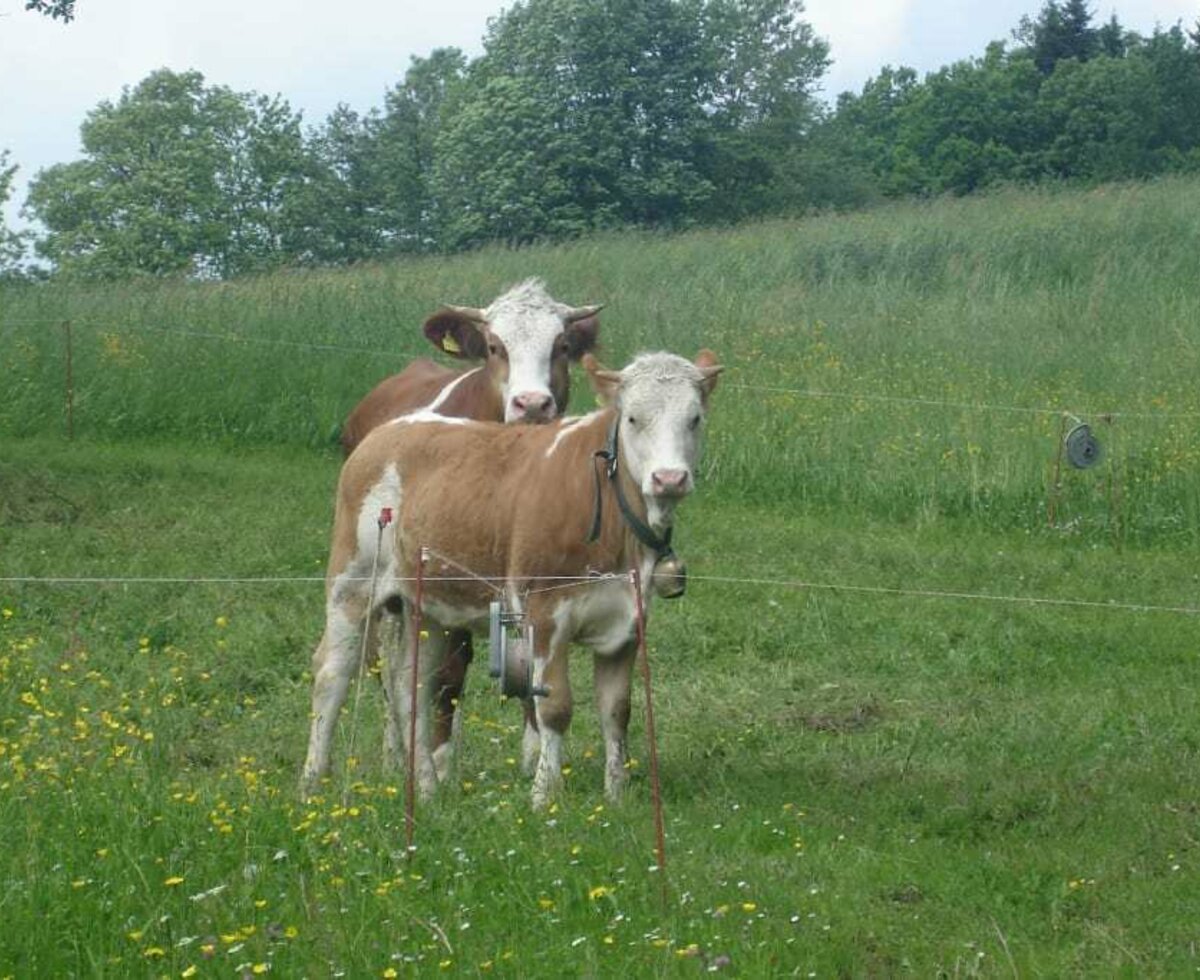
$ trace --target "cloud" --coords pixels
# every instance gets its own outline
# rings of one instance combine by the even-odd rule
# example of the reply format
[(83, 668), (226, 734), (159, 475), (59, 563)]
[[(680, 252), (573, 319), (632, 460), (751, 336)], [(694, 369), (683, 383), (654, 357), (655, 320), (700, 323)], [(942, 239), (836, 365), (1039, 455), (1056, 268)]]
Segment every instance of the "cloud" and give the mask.
[(864, 80), (886, 62), (905, 36), (907, 20), (919, 0), (866, 0), (850, 4), (842, 0), (810, 0), (806, 3), (804, 16), (816, 33), (830, 43), (833, 63), (823, 86), (826, 93), (831, 96), (847, 88), (858, 88)]

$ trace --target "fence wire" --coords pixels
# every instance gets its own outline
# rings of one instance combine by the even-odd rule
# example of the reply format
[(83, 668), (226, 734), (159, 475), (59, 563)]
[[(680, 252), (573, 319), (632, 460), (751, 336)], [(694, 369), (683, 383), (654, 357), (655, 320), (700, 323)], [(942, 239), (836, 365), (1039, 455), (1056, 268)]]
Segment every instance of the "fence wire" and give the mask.
[[(1118, 408), (1096, 409), (1069, 409), (1065, 407), (1035, 406), (942, 399), (917, 394), (909, 396), (827, 389), (781, 386), (731, 380), (724, 383), (725, 387), (741, 390), (795, 395), (800, 397), (880, 404), (922, 406), (970, 412), (1056, 416), (1069, 415), (1098, 419), (1134, 418), (1141, 419), (1200, 419), (1200, 411), (1180, 412), (1135, 410)], [(36, 325), (59, 326), (67, 322), (81, 327), (179, 336), (238, 344), (246, 344), (387, 358), (409, 358), (428, 357), (429, 351), (392, 350), (324, 343), (316, 343), (193, 330), (185, 327), (164, 327), (104, 321), (76, 320), (69, 318), (15, 318), (0, 322), (0, 330), (19, 325), (30, 326)], [(734, 366), (730, 374), (741, 376), (741, 371)]]
[[(747, 586), (887, 597), (966, 601), (1041, 607), (1187, 615), (1200, 615), (1200, 606), (1153, 604), (1113, 598), (1099, 600), (997, 593), (977, 593), (955, 590), (908, 588), (825, 582), (802, 579), (705, 575), (688, 575), (688, 583), (702, 583), (720, 586)], [(142, 576), (126, 577), (52, 576), (0, 576), (0, 585), (20, 585), (54, 587), (76, 586), (183, 585), (310, 585), (324, 583), (325, 577), (309, 576)], [(515, 578), (469, 574), (450, 576), (423, 576), (423, 582), (485, 583), (499, 593), (504, 585), (535, 581), (560, 583), (549, 588), (530, 590), (528, 594), (628, 580), (628, 575), (618, 574), (579, 576), (527, 576)], [(416, 582), (414, 577), (393, 577), (395, 582)], [(369, 581), (369, 577), (355, 577), (349, 581)]]

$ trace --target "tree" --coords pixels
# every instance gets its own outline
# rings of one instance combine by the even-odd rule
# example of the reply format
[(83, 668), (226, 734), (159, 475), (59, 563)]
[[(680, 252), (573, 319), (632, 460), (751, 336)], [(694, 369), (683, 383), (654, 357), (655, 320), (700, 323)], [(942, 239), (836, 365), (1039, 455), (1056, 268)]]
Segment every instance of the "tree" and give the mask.
[(50, 17), (54, 19), (69, 22), (74, 19), (76, 0), (26, 0), (25, 8)]
[(626, 224), (673, 227), (762, 210), (770, 196), (763, 189), (779, 185), (779, 163), (816, 116), (811, 88), (826, 66), (826, 48), (798, 18), (803, 7), (793, 0), (521, 0), (490, 24), (483, 57), (469, 67), (453, 112), (447, 113), (435, 143), (434, 202), (447, 243), (453, 247), (493, 238), (522, 241)]
[(426, 58), (413, 58), (403, 80), (386, 93), (382, 111), (374, 110), (361, 116), (343, 104), (333, 111), (321, 127), (309, 133), (305, 146), (310, 169), (303, 187), (297, 193), (291, 218), (294, 234), (289, 248), (302, 262), (343, 263), (391, 253), (427, 251), (436, 246), (437, 223), (429, 183), (434, 168), (435, 140), (442, 125), (445, 106), (452, 104), (466, 68), (466, 59), (457, 48), (437, 49)]
[(376, 173), (382, 234), (389, 249), (395, 251), (424, 251), (435, 245), (439, 220), (430, 182), (435, 167), (436, 141), (448, 118), (456, 111), (466, 77), (467, 60), (458, 48), (435, 49), (427, 58), (413, 57), (402, 82), (386, 93), (383, 113), (371, 119), (368, 126), (376, 157)]
[(1092, 15), (1085, 0), (1047, 0), (1036, 20), (1023, 17), (1013, 37), (1026, 45), (1039, 71), (1046, 75), (1050, 74), (1058, 62), (1067, 59), (1088, 60), (1099, 51), (1101, 39), (1098, 31), (1091, 27)]
[[(9, 279), (22, 278), (24, 274), (22, 263), (26, 253), (28, 233), (18, 232), (9, 229), (0, 220), (0, 282)], [(9, 163), (10, 154), (8, 150), (1, 150), (0, 155), (0, 209), (4, 206), (12, 195), (13, 183), (18, 167)]]
[(733, 219), (770, 210), (786, 210), (804, 203), (809, 173), (802, 158), (809, 151), (806, 142), (821, 113), (812, 92), (829, 65), (829, 47), (815, 36), (811, 26), (799, 19), (804, 6), (789, 0), (709, 0), (705, 22), (705, 44), (715, 75), (705, 111), (713, 130), (713, 157), (703, 170), (716, 189), (704, 216)]
[(1045, 173), (1059, 178), (1097, 180), (1147, 177), (1157, 171), (1152, 142), (1157, 127), (1160, 105), (1152, 71), (1143, 58), (1116, 59), (1099, 58), (1084, 62), (1072, 60), (1061, 62), (1039, 92), (1040, 127), (1048, 136), (1039, 154)]
[(1098, 53), (1109, 57), (1118, 58), (1125, 56), (1133, 39), (1120, 24), (1114, 12), (1108, 21), (1097, 32), (1097, 41)]
[(305, 170), (299, 118), (283, 101), (206, 86), (200, 73), (159, 70), (123, 93), (117, 103), (103, 102), (89, 113), (81, 128), (84, 158), (41, 171), (32, 183), (26, 208), (49, 229), (36, 249), (65, 273), (107, 278), (136, 274), (224, 277), (273, 265), (285, 259), (286, 218), (290, 199)]
[(287, 214), (286, 252), (298, 263), (339, 264), (355, 262), (378, 254), (383, 250), (375, 204), (379, 190), (375, 178), (375, 151), (365, 119), (345, 105), (338, 105), (320, 127), (310, 132), (305, 141), (306, 179), (295, 188), (290, 198)]

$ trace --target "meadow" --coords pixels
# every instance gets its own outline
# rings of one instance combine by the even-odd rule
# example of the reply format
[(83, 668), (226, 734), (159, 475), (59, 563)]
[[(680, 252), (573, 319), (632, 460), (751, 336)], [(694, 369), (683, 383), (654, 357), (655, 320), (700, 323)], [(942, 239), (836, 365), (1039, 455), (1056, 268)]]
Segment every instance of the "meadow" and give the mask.
[[(603, 976), (1177, 975), (1200, 967), (1200, 720), (1197, 716), (1199, 570), (1200, 181), (1182, 179), (1093, 190), (1022, 190), (672, 236), (618, 235), (552, 247), (294, 273), (220, 284), (140, 283), (10, 289), (0, 294), (0, 878), (0, 976), (436, 975)], [(418, 811), (415, 854), (404, 854), (403, 775), (381, 767), (380, 696), (370, 683), (344, 717), (334, 776), (322, 798), (301, 802), (296, 791), (307, 731), (310, 653), (319, 633), (339, 420), (372, 384), (427, 348), (418, 325), (441, 302), (483, 305), (514, 281), (536, 273), (567, 303), (603, 302), (603, 359), (617, 366), (641, 349), (716, 350), (728, 367), (714, 398), (699, 492), (682, 509), (676, 541), (694, 576), (685, 599), (654, 605), (649, 635), (667, 821), (667, 868), (655, 869), (646, 750), (637, 695), (630, 798), (607, 806), (586, 658), (572, 671), (579, 693), (565, 790), (552, 812), (531, 813), (519, 757), (519, 711), (496, 696), (479, 664), (470, 679), (460, 766), (447, 793)], [(1061, 433), (1080, 419), (1094, 426), (1105, 456), (1090, 470), (1057, 465)], [(65, 437), (65, 322), (70, 321), (74, 439)], [(592, 403), (577, 371), (574, 407)]]

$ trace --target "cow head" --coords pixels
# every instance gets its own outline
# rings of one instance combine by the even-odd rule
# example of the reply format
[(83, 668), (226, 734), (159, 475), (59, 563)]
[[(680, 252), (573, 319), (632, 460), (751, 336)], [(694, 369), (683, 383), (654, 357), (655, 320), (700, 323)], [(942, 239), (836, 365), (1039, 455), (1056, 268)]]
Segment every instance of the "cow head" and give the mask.
[(564, 412), (569, 396), (569, 364), (594, 348), (599, 328), (597, 314), (601, 306), (569, 307), (550, 298), (541, 280), (531, 278), (508, 291), (485, 309), (446, 305), (423, 324), (426, 337), (439, 349), (458, 358), (482, 360), (503, 402), (505, 422), (546, 422)]
[(621, 372), (605, 371), (590, 354), (585, 362), (592, 385), (602, 400), (612, 405), (619, 414), (619, 455), (622, 466), (639, 488), (646, 503), (650, 524), (660, 528), (670, 523), (674, 505), (693, 490), (695, 468), (699, 458), (701, 433), (708, 403), (722, 369), (712, 351), (701, 350), (694, 362), (669, 353), (642, 354)]

